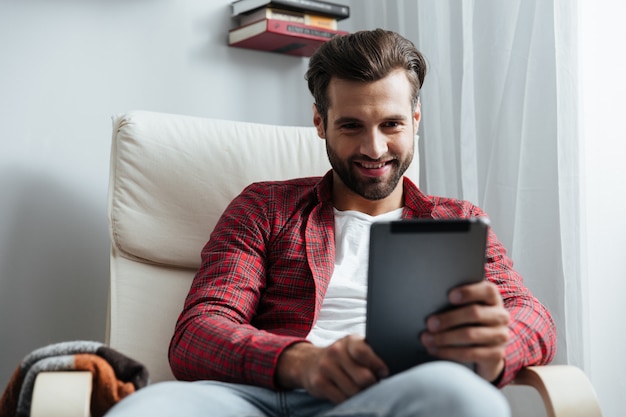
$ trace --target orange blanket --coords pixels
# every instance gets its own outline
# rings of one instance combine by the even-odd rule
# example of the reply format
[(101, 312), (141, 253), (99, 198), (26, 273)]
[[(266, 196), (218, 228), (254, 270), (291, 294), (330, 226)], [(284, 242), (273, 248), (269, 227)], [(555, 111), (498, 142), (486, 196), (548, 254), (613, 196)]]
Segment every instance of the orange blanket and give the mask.
[(73, 341), (60, 343), (47, 346), (34, 351), (23, 359), (14, 372), (0, 399), (0, 417), (29, 417), (35, 379), (40, 372), (55, 371), (86, 371), (91, 372), (93, 379), (92, 386), (91, 411), (92, 417), (101, 417), (116, 403), (149, 383), (148, 370), (140, 363), (98, 342), (84, 341)]

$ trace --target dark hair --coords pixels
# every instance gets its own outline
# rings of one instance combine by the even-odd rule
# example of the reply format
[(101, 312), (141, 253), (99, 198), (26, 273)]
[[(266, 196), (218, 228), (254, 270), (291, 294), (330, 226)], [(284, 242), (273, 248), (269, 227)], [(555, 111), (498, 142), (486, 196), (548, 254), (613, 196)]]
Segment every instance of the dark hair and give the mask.
[(329, 103), (327, 95), (327, 89), (332, 77), (348, 80), (368, 82), (380, 80), (395, 70), (401, 68), (405, 69), (412, 87), (411, 104), (414, 110), (417, 104), (419, 92), (424, 80), (426, 72), (426, 61), (413, 43), (395, 32), (381, 29), (367, 31), (360, 31), (346, 35), (338, 35), (323, 44), (310, 59), (308, 71), (305, 76), (310, 91), (314, 98), (316, 107), (326, 126)]

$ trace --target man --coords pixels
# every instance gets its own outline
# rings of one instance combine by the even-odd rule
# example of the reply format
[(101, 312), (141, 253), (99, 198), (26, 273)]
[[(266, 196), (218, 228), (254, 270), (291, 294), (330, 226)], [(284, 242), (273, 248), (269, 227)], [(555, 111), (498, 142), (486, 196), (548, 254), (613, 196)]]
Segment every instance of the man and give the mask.
[[(549, 363), (555, 352), (555, 329), (549, 313), (524, 286), (494, 234), (490, 232), (484, 281), (452, 290), (448, 298), (456, 308), (427, 318), (427, 331), (419, 336), (430, 353), (442, 359), (389, 377), (386, 365), (364, 341), (368, 225), (379, 219), (472, 217), (486, 214), (468, 202), (425, 195), (403, 175), (413, 158), (415, 138), (421, 116), (418, 95), (426, 73), (426, 62), (412, 43), (392, 31), (377, 30), (336, 37), (324, 44), (311, 59), (306, 77), (314, 99), (313, 120), (319, 136), (325, 141), (332, 170), (323, 177), (251, 184), (226, 209), (202, 252), (202, 264), (191, 287), (171, 341), (169, 357), (173, 374), (180, 380), (197, 382), (166, 382), (143, 389), (117, 405), (109, 415), (266, 416), (509, 416), (508, 405), (496, 387), (508, 384), (522, 366)], [(474, 362), (475, 373), (455, 362)]]

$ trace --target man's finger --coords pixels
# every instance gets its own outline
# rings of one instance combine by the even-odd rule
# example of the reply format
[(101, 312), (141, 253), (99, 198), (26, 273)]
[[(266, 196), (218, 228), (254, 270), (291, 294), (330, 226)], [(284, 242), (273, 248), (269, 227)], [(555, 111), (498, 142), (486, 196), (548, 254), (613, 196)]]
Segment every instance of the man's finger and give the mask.
[(488, 305), (502, 305), (503, 302), (496, 284), (486, 280), (484, 280), (477, 283), (457, 287), (450, 291), (448, 298), (451, 303), (455, 305), (460, 305), (474, 303), (478, 303)]
[(501, 306), (488, 306), (475, 304), (471, 304), (428, 317), (426, 324), (428, 331), (433, 332), (441, 332), (464, 326), (504, 326), (508, 324), (510, 319), (510, 315), (508, 311)]
[(509, 331), (508, 327), (502, 326), (491, 327), (481, 326), (466, 326), (439, 333), (424, 333), (421, 337), (422, 343), (428, 348), (439, 350), (447, 348), (466, 347), (477, 347), (504, 346), (509, 338)]
[(347, 350), (350, 357), (355, 363), (355, 364), (368, 370), (372, 374), (374, 381), (372, 382), (370, 378), (365, 375), (362, 377), (367, 380), (365, 383), (371, 382), (370, 385), (378, 380), (387, 376), (388, 374), (388, 368), (384, 362), (363, 339), (355, 336), (349, 336), (346, 338), (347, 346)]

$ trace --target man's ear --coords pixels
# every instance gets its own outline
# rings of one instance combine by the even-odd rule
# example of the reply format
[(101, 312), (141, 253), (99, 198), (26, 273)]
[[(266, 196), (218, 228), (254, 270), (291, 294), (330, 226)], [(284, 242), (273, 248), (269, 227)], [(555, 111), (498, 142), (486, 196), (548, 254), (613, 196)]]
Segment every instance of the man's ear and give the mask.
[(315, 128), (316, 126), (317, 133), (320, 138), (325, 139), (325, 132), (323, 120), (322, 116), (319, 113), (316, 105), (314, 103), (313, 106), (313, 121)]
[(413, 117), (414, 131), (416, 135), (418, 130), (419, 126), (419, 123), (421, 119), (421, 102), (419, 98), (418, 99)]

